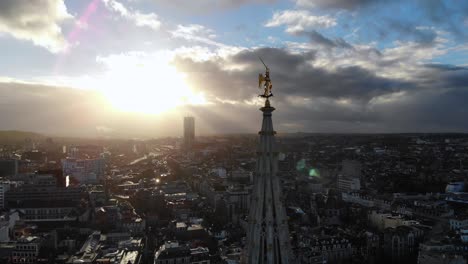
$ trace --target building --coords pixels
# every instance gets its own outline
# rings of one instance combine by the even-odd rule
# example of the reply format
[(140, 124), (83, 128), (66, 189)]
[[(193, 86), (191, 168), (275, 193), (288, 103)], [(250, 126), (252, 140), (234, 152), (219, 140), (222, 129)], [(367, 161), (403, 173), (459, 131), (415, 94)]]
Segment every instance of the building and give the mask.
[(1, 159), (0, 162), (0, 177), (13, 176), (17, 175), (18, 171), (18, 160), (14, 159)]
[(352, 244), (347, 239), (341, 238), (328, 238), (326, 239), (317, 239), (310, 242), (310, 246), (313, 254), (313, 256), (322, 256), (325, 261), (324, 263), (345, 263), (351, 260), (353, 252)]
[(38, 201), (42, 202), (49, 201), (72, 201), (76, 203), (79, 203), (84, 193), (84, 189), (80, 187), (58, 187), (57, 185), (56, 178), (52, 175), (30, 175), (33, 177), (28, 177), (29, 181), (23, 180), (24, 184), (9, 189), (5, 195), (5, 205), (10, 208), (14, 208), (16, 204), (20, 204), (28, 200)]
[(447, 184), (445, 191), (447, 193), (452, 193), (463, 192), (465, 188), (464, 182), (463, 181), (460, 181), (456, 182), (451, 182)]
[(226, 198), (228, 210), (229, 219), (234, 223), (238, 223), (240, 218), (245, 214), (247, 214), (250, 203), (250, 196), (248, 190), (243, 186), (231, 186), (226, 193)]
[(78, 187), (58, 187), (55, 176), (50, 175), (32, 175), (31, 180), (26, 182), (22, 185), (10, 188), (5, 195), (5, 206), (13, 211), (17, 210), (21, 212), (23, 221), (69, 221), (76, 220), (76, 218), (67, 218), (75, 209), (80, 206), (80, 200), (86, 196), (84, 188)]
[(33, 151), (27, 151), (22, 153), (21, 158), (22, 160), (32, 162), (38, 164), (39, 164), (43, 163), (47, 161), (47, 157), (45, 152), (40, 151), (36, 150), (31, 150)]
[(343, 160), (342, 163), (342, 168), (341, 172), (338, 176), (338, 180), (337, 187), (340, 192), (359, 191), (361, 188), (361, 184), (360, 180), (362, 168), (361, 163), (357, 161), (351, 160)]
[(297, 258), (299, 261), (299, 263), (316, 264), (321, 264), (326, 263), (326, 261), (324, 257), (319, 252), (315, 252), (309, 247), (305, 248), (300, 248), (297, 252)]
[(379, 230), (383, 230), (387, 228), (395, 228), (399, 226), (403, 226), (405, 221), (404, 217), (400, 215), (394, 215), (390, 213), (384, 213), (380, 212), (372, 211), (369, 215), (368, 217), (370, 225), (378, 229)]
[(344, 193), (352, 191), (359, 191), (361, 187), (360, 180), (359, 178), (355, 178), (349, 177), (343, 175), (339, 175), (338, 178), (338, 189), (340, 192), (344, 192)]
[(78, 218), (72, 216), (74, 215), (72, 213), (77, 205), (72, 201), (63, 200), (49, 201), (45, 203), (42, 201), (27, 200), (22, 202), (15, 206), (14, 210), (19, 211), (22, 215), (22, 220), (27, 221), (32, 221), (36, 222), (43, 221), (74, 221)]
[(280, 181), (277, 175), (278, 167), (278, 152), (276, 148), (275, 133), (271, 116), (275, 108), (271, 107), (268, 98), (265, 102), (265, 106), (260, 109), (263, 113), (263, 120), (257, 152), (257, 157), (256, 172), (254, 178), (254, 184), (248, 220), (247, 245), (246, 263), (258, 263), (285, 264), (293, 262), (290, 241), (286, 211), (283, 202), (282, 191)]
[(187, 245), (182, 245), (175, 241), (168, 241), (158, 249), (155, 253), (154, 260), (154, 264), (169, 264), (167, 263), (176, 264), (185, 264), (190, 263), (191, 259), (191, 255), (192, 253), (190, 249)]
[(468, 227), (468, 216), (465, 215), (465, 216), (454, 217), (454, 218), (449, 219), (450, 229), (453, 230), (467, 229)]
[(463, 255), (458, 254), (454, 254), (450, 252), (444, 253), (446, 252), (420, 252), (418, 258), (418, 264), (467, 264), (466, 260), (463, 256)]
[(9, 242), (11, 238), (13, 235), (14, 231), (13, 231), (18, 220), (19, 221), (20, 219), (19, 212), (17, 211), (13, 211), (15, 212), (6, 212), (1, 215), (0, 216), (0, 243), (7, 242)]
[(39, 255), (39, 252), (42, 241), (42, 239), (38, 237), (34, 236), (28, 236), (26, 237), (22, 237), (17, 240), (11, 257), (12, 263), (16, 263), (33, 264), (37, 263), (37, 259)]
[(457, 245), (449, 243), (444, 243), (440, 241), (432, 240), (425, 243), (420, 244), (419, 248), (418, 259), (417, 264), (437, 264), (441, 263), (448, 264), (465, 264), (467, 259), (466, 258), (464, 250), (465, 246), (461, 245)]
[(350, 192), (348, 193), (342, 193), (342, 198), (344, 202), (358, 204), (361, 206), (369, 208), (375, 208), (383, 210), (390, 211), (391, 209), (391, 201), (389, 200), (381, 199), (370, 196), (365, 195), (358, 192)]
[(23, 186), (19, 186), (19, 187), (11, 189), (6, 193), (5, 200), (8, 207), (12, 208), (15, 204), (24, 202), (26, 200), (34, 200), (38, 201), (51, 200), (65, 200), (72, 201), (78, 203), (83, 196), (84, 192), (84, 189), (80, 187), (70, 187), (66, 188), (56, 187), (47, 187)]
[(68, 176), (72, 176), (81, 183), (94, 183), (98, 182), (103, 178), (105, 170), (105, 160), (101, 158), (89, 159), (85, 159), (67, 158), (62, 160), (62, 165), (63, 175)]
[(342, 169), (341, 174), (347, 177), (355, 178), (359, 178), (361, 177), (362, 167), (361, 163), (359, 161), (351, 160), (343, 160), (342, 163)]
[(102, 146), (92, 145), (81, 145), (79, 146), (75, 146), (70, 148), (68, 154), (69, 157), (75, 158), (80, 159), (78, 158), (85, 159), (91, 159), (100, 158), (102, 153), (104, 152), (104, 150)]
[(8, 181), (0, 181), (0, 209), (4, 209), (5, 207), (5, 196), (6, 192), (10, 189), (10, 184), (12, 184)]
[(463, 243), (468, 243), (468, 229), (462, 229), (458, 232), (460, 233), (460, 238)]
[(191, 264), (209, 264), (211, 263), (210, 258), (209, 249), (205, 247), (198, 247), (196, 248), (190, 249), (191, 253)]
[(405, 226), (399, 226), (395, 228), (389, 228), (385, 229), (384, 234), (384, 253), (385, 257), (389, 259), (393, 263), (406, 263), (415, 258), (416, 258), (417, 254), (418, 239), (422, 234), (416, 229), (411, 227)]
[(239, 168), (230, 172), (230, 180), (233, 181), (243, 183), (252, 183), (253, 181), (253, 174), (251, 171), (247, 171), (241, 168)]
[(192, 149), (195, 142), (195, 118), (190, 116), (186, 116), (188, 117), (184, 117), (184, 147), (188, 149)]

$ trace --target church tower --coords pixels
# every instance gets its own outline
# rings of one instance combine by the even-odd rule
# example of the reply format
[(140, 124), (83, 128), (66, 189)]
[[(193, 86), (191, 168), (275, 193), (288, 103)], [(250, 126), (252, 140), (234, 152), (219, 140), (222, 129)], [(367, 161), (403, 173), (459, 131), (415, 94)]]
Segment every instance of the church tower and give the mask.
[(283, 264), (292, 263), (292, 255), (287, 218), (280, 181), (277, 175), (278, 167), (278, 152), (276, 147), (275, 136), (276, 133), (273, 128), (272, 118), (272, 113), (275, 109), (270, 105), (269, 98), (271, 95), (266, 97), (265, 106), (259, 109), (263, 112), (263, 119), (257, 151), (257, 160), (255, 177), (250, 210), (248, 220), (249, 227), (247, 236), (246, 263), (251, 264)]

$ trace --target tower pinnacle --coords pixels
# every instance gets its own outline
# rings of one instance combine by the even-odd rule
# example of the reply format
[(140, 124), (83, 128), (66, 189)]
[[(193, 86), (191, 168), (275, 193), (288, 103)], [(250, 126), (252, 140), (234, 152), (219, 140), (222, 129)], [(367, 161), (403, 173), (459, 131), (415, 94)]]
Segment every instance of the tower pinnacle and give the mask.
[(287, 219), (279, 178), (277, 177), (278, 165), (278, 152), (276, 148), (275, 135), (276, 133), (273, 128), (272, 112), (276, 109), (270, 105), (269, 97), (266, 98), (264, 107), (260, 108), (263, 113), (262, 129), (259, 133), (259, 144), (257, 150), (257, 161), (255, 175), (254, 185), (248, 221), (249, 226), (247, 237), (247, 251), (246, 262), (249, 264), (284, 264), (291, 263), (291, 250)]

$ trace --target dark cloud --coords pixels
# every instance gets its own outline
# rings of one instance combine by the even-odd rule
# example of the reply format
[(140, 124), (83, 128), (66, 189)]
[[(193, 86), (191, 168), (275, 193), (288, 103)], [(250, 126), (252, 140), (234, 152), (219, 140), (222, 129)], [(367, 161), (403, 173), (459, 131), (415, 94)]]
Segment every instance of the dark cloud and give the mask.
[[(454, 15), (464, 14), (468, 14), (468, 3), (465, 1), (459, 1), (429, 0), (417, 0), (413, 2), (424, 14), (429, 19), (435, 22), (444, 23), (450, 22), (449, 18)], [(393, 1), (375, 0), (295, 0), (298, 6), (309, 7), (315, 7), (329, 9), (340, 9), (351, 10), (372, 6), (377, 6), (382, 7), (394, 5), (400, 5), (403, 3), (408, 3), (408, 1), (400, 0)], [(452, 4), (455, 4), (455, 9)]]
[(426, 0), (418, 0), (418, 3), (427, 18), (435, 24), (438, 25), (443, 26), (446, 30), (456, 34), (457, 36), (462, 37), (466, 37), (466, 31), (463, 24), (464, 20), (468, 17), (468, 1), (456, 1)]
[[(263, 48), (259, 49), (242, 51), (225, 60), (197, 62), (189, 59), (176, 59), (175, 64), (179, 69), (188, 73), (189, 80), (195, 87), (199, 87), (216, 97), (228, 100), (249, 100), (255, 91), (255, 78), (257, 72), (261, 72), (263, 67), (258, 58), (262, 57), (271, 69), (274, 80), (274, 87), (280, 87), (274, 92), (280, 95), (289, 95), (340, 98), (353, 98), (361, 100), (368, 100), (375, 96), (394, 92), (408, 85), (404, 82), (381, 78), (369, 71), (356, 66), (344, 67), (334, 71), (328, 71), (322, 68), (313, 67), (310, 63), (315, 57), (314, 51), (299, 54), (295, 54), (282, 49), (270, 48)], [(232, 63), (243, 65), (244, 70), (222, 70), (224, 66)]]
[(326, 37), (322, 34), (316, 31), (317, 30), (312, 30), (308, 28), (302, 28), (300, 29), (296, 29), (292, 32), (289, 33), (296, 36), (303, 36), (308, 38), (312, 44), (316, 44), (326, 48), (335, 48), (354, 49), (353, 45), (349, 43), (342, 38), (337, 38), (333, 39)]
[(56, 133), (65, 132), (72, 133), (76, 129), (77, 134), (87, 134), (94, 129), (94, 121), (104, 114), (104, 112), (100, 112), (99, 108), (105, 105), (103, 101), (96, 93), (81, 90), (19, 83), (0, 83), (0, 106), (2, 113), (4, 113), (2, 120), (2, 129), (9, 129), (30, 130), (42, 132)]
[[(211, 104), (206, 105), (182, 107), (173, 112), (162, 115), (146, 115), (139, 113), (125, 113), (115, 110), (99, 93), (85, 90), (14, 83), (0, 83), (0, 111), (4, 113), (1, 128), (37, 131), (52, 134), (88, 136), (100, 136), (103, 132), (112, 136), (148, 137), (181, 135), (183, 115), (189, 114), (196, 117), (198, 134), (255, 132), (259, 129), (261, 117), (258, 107), (262, 99), (255, 97), (259, 91), (256, 83), (257, 73), (264, 71), (263, 66), (257, 59), (261, 55), (271, 69), (274, 97), (270, 100), (277, 109), (273, 115), (276, 131), (283, 132), (310, 131), (319, 132), (468, 132), (468, 124), (463, 121), (468, 113), (468, 76), (468, 69), (464, 67), (438, 64), (420, 65), (409, 80), (403, 81), (399, 78), (382, 77), (374, 71), (358, 66), (339, 66), (332, 68), (313, 66), (318, 59), (316, 51), (298, 53), (276, 48), (261, 48), (241, 51), (226, 57), (216, 57), (203, 61), (198, 61), (187, 58), (177, 57), (172, 63), (187, 74), (187, 81), (204, 93)], [(393, 63), (404, 65), (405, 61), (398, 60)], [(380, 52), (379, 59), (386, 56)]]
[(467, 89), (468, 87), (468, 67), (456, 66), (452, 65), (440, 64), (430, 64), (424, 66), (430, 69), (431, 76), (427, 76), (432, 82), (432, 83), (437, 85), (441, 88), (445, 88), (452, 89), (456, 88)]
[[(419, 42), (429, 43), (435, 39), (436, 35), (434, 28), (441, 29), (452, 34), (459, 39), (464, 40), (468, 37), (465, 24), (468, 17), (468, 1), (421, 0), (411, 1), (398, 0), (394, 1), (370, 0), (296, 0), (297, 6), (305, 8), (311, 8), (312, 10), (325, 9), (327, 12), (345, 10), (364, 18), (368, 17), (373, 18), (367, 22), (368, 32), (370, 24), (376, 28), (377, 33), (384, 37), (396, 34), (403, 39), (413, 39)], [(411, 14), (402, 16), (410, 10)], [(381, 16), (377, 19), (373, 19), (377, 15)], [(426, 26), (426, 28), (421, 28), (421, 26)], [(348, 18), (354, 19), (352, 16)]]
[(275, 65), (277, 67), (277, 71), (288, 71), (297, 70), (301, 66), (303, 66), (306, 61), (314, 59), (315, 55), (314, 51), (305, 52), (298, 54), (293, 54), (284, 49), (272, 48), (261, 48), (254, 51), (248, 50), (242, 51), (232, 56), (231, 60), (235, 63), (239, 63), (243, 64), (250, 65), (254, 67), (260, 63), (259, 58), (263, 58), (267, 64)]
[[(468, 97), (468, 92), (464, 89), (449, 89), (445, 90), (433, 89), (425, 89), (427, 90), (409, 91), (405, 98), (388, 104), (383, 104), (373, 110), (378, 114), (379, 123), (385, 123), (387, 127), (395, 130), (421, 132), (427, 131), (456, 132), (460, 131), (464, 132), (468, 132), (468, 126), (462, 121), (468, 112), (468, 107), (463, 103)], [(397, 127), (392, 128), (392, 125)]]
[(311, 42), (329, 48), (340, 48), (353, 49), (353, 46), (341, 38), (338, 38), (333, 40), (326, 37), (316, 31), (311, 31), (309, 32), (302, 32), (301, 35), (305, 35), (309, 38)]
[[(448, 65), (422, 65), (414, 76), (414, 80), (403, 81), (398, 79), (380, 77), (373, 72), (358, 66), (339, 67), (332, 70), (314, 67), (312, 63), (316, 58), (315, 52), (310, 52), (303, 55), (280, 49), (269, 48), (243, 51), (226, 59), (218, 58), (214, 61), (196, 62), (189, 59), (177, 60), (176, 66), (181, 69), (198, 69), (187, 72), (195, 87), (202, 87), (206, 94), (226, 100), (234, 100), (241, 103), (234, 107), (241, 107), (243, 100), (250, 100), (255, 92), (255, 69), (262, 70), (262, 66), (257, 59), (260, 54), (267, 62), (270, 58), (269, 66), (272, 70), (272, 76), (275, 96), (272, 101), (279, 111), (275, 112), (278, 129), (289, 131), (346, 132), (405, 132), (468, 131), (468, 125), (459, 122), (468, 109), (464, 102), (468, 97), (466, 81), (467, 69)], [(223, 70), (223, 67), (233, 63), (245, 66), (240, 70)], [(396, 59), (386, 63), (390, 65), (407, 63)], [(368, 52), (380, 57), (382, 53), (369, 48)], [(249, 115), (248, 108), (238, 113)], [(231, 118), (239, 117), (233, 112)]]
[(314, 43), (328, 47), (335, 47), (336, 45), (336, 43), (332, 40), (328, 38), (325, 37), (321, 34), (316, 31), (312, 31), (310, 32), (304, 33), (302, 34), (307, 34), (311, 41)]
[[(456, 38), (465, 39), (468, 37), (464, 23), (465, 20), (468, 16), (468, 1), (452, 1), (430, 0), (417, 0), (414, 4), (414, 13), (413, 21), (404, 22), (410, 25), (406, 27), (415, 28), (422, 25), (429, 24), (445, 31), (452, 33)], [(429, 33), (426, 29), (426, 32), (419, 32), (425, 34)], [(419, 33), (417, 32), (410, 32), (413, 33)]]
[(20, 0), (2, 0), (0, 3), (0, 32), (5, 32), (10, 34), (16, 38), (26, 40), (31, 40), (34, 44), (45, 47), (54, 52), (56, 52), (64, 49), (66, 45), (66, 41), (61, 31), (60, 23), (73, 17), (67, 11), (66, 7), (63, 0), (42, 0), (38, 1)]
[(382, 33), (382, 36), (390, 34), (396, 34), (398, 35), (397, 39), (403, 40), (408, 39), (417, 42), (421, 44), (430, 45), (434, 44), (435, 40), (436, 40), (437, 34), (434, 29), (428, 28), (422, 28), (412, 23), (406, 23), (402, 21), (396, 20), (391, 19), (386, 22), (387, 27), (381, 29)]
[(425, 67), (436, 69), (444, 71), (455, 71), (464, 70), (468, 70), (468, 68), (466, 67), (454, 65), (446, 64), (426, 64)]

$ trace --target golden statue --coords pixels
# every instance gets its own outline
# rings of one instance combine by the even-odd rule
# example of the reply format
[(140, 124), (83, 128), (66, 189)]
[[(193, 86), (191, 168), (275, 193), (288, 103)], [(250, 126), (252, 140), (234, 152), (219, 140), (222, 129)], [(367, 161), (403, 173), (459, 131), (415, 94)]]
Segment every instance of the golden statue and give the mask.
[(265, 67), (266, 68), (265, 75), (264, 75), (260, 73), (259, 76), (259, 87), (260, 89), (263, 83), (264, 93), (258, 96), (261, 96), (259, 97), (267, 98), (267, 99), (273, 95), (271, 91), (272, 89), (272, 83), (269, 74), (269, 70), (268, 66), (264, 63), (262, 59), (259, 56), (259, 58)]

